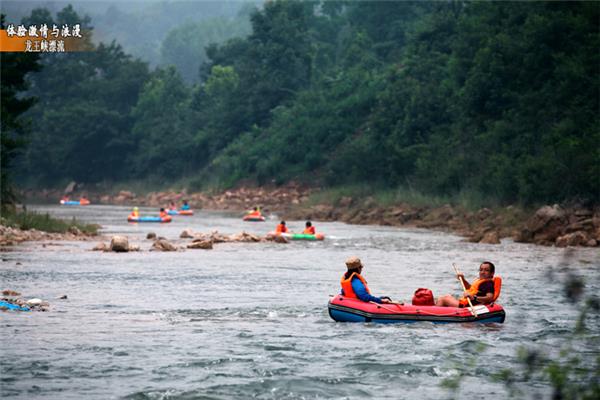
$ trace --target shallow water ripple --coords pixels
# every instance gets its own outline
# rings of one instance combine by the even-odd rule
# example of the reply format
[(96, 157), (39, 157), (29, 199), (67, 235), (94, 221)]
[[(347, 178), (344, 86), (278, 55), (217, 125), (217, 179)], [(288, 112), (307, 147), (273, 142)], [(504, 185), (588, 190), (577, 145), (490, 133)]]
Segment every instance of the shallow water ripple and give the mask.
[[(4, 347), (0, 373), (0, 397), (10, 399), (324, 399), (376, 399), (450, 398), (453, 392), (442, 385), (444, 381), (460, 378), (460, 396), (478, 396), (485, 384), (487, 397), (503, 399), (510, 395), (506, 385), (493, 379), (501, 370), (518, 368), (518, 352), (521, 347), (536, 349), (554, 355), (570, 340), (580, 308), (564, 299), (563, 283), (572, 273), (585, 278), (587, 294), (600, 291), (599, 257), (596, 249), (564, 250), (504, 242), (497, 246), (468, 244), (456, 236), (423, 230), (316, 222), (316, 228), (330, 236), (323, 242), (279, 244), (216, 244), (213, 251), (114, 254), (89, 251), (93, 242), (69, 242), (43, 248), (31, 242), (2, 254), (0, 277), (4, 287), (51, 301), (50, 313), (0, 312), (0, 333), (11, 344)], [(501, 301), (507, 312), (506, 323), (489, 325), (420, 323), (403, 325), (342, 324), (331, 321), (326, 307), (329, 296), (337, 293), (346, 257), (358, 254), (366, 265), (364, 273), (373, 292), (409, 302), (416, 287), (430, 287), (436, 295), (460, 292), (450, 264), (456, 261), (470, 278), (483, 259), (493, 260), (504, 281)], [(103, 224), (105, 234), (125, 234), (145, 251), (151, 246), (145, 235), (152, 231), (182, 245), (179, 233), (188, 227), (203, 233), (215, 230), (228, 234), (246, 231), (263, 235), (274, 227), (277, 219), (261, 224), (243, 223), (237, 214), (204, 212), (163, 225), (134, 225), (123, 222), (130, 209), (123, 207), (60, 208), (46, 205), (38, 210)], [(600, 319), (596, 313), (587, 319), (587, 333), (571, 344), (586, 366), (598, 357)], [(543, 396), (551, 392), (548, 382), (516, 383)], [(304, 221), (288, 221), (288, 225), (299, 230)], [(61, 294), (68, 294), (68, 300), (56, 300)], [(142, 208), (143, 214), (157, 211)]]

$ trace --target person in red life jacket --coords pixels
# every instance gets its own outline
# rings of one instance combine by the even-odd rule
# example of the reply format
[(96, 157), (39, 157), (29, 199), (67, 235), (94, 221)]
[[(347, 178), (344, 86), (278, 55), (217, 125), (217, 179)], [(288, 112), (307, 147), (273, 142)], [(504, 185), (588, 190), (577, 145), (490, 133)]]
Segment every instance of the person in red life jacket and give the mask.
[(493, 302), (495, 298), (494, 296), (495, 288), (494, 279), (495, 267), (493, 263), (485, 260), (479, 267), (479, 278), (477, 279), (471, 284), (465, 279), (462, 273), (457, 274), (458, 279), (462, 279), (465, 286), (466, 290), (461, 298), (457, 299), (451, 295), (447, 295), (439, 297), (436, 302), (436, 306), (461, 307), (467, 307), (469, 306), (467, 298), (470, 298), (472, 305), (483, 304), (488, 304)]
[(286, 226), (286, 222), (282, 220), (277, 226), (275, 231), (276, 233), (277, 234), (286, 233), (288, 232), (288, 228)]
[(254, 207), (252, 211), (248, 212), (247, 215), (251, 217), (260, 217), (261, 215), (261, 213), (258, 207)]
[(357, 298), (363, 301), (368, 302), (372, 301), (378, 303), (391, 303), (391, 299), (386, 296), (378, 297), (371, 295), (371, 294), (366, 281), (360, 274), (363, 268), (361, 261), (358, 257), (351, 257), (346, 260), (347, 272), (342, 276), (341, 283), (342, 288), (341, 293), (343, 296), (351, 298)]
[(315, 235), (315, 229), (310, 221), (307, 221), (305, 225), (305, 228), (302, 233), (304, 234), (308, 234)]
[(168, 215), (168, 213), (164, 210), (166, 209), (162, 208), (160, 210), (159, 217), (162, 219), (167, 217)]

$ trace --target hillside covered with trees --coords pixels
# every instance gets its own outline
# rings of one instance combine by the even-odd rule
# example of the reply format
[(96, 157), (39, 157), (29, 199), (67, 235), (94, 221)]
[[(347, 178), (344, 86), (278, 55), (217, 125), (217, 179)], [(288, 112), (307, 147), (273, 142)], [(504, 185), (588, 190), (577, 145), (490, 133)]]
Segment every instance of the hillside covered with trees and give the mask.
[[(21, 184), (40, 187), (65, 184), (66, 179), (89, 183), (140, 182), (169, 186), (184, 185), (192, 190), (248, 184), (282, 184), (292, 180), (315, 186), (364, 185), (387, 189), (408, 188), (430, 196), (453, 196), (468, 192), (501, 204), (527, 204), (574, 199), (598, 200), (600, 191), (599, 100), (600, 58), (599, 7), (593, 2), (441, 2), (269, 1), (250, 15), (251, 34), (208, 46), (195, 85), (174, 66), (155, 68), (125, 53), (117, 42), (95, 45), (91, 52), (41, 56), (41, 70), (30, 73), (28, 95), (38, 99), (25, 115), (32, 121), (27, 146), (11, 170)], [(68, 8), (53, 16), (38, 9), (30, 18), (86, 20)], [(165, 54), (186, 43), (190, 28), (172, 32)], [(195, 32), (211, 32), (211, 27), (197, 23)]]

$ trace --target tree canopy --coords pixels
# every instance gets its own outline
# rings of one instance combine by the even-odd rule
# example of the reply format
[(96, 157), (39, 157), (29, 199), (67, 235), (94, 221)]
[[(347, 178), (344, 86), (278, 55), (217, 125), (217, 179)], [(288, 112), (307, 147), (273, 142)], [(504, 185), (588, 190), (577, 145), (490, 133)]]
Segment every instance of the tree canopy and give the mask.
[[(574, 198), (596, 199), (600, 191), (599, 74), (599, 8), (592, 2), (414, 2), (286, 1), (274, 0), (250, 14), (250, 32), (217, 45), (196, 37), (217, 28), (214, 21), (189, 22), (172, 31), (163, 44), (163, 57), (192, 67), (181, 75), (177, 69), (164, 66), (151, 72), (146, 64), (125, 54), (117, 43), (98, 45), (94, 52), (43, 59), (44, 69), (31, 75), (31, 93), (40, 100), (28, 113), (36, 120), (34, 136), (24, 160), (22, 177), (38, 176), (38, 184), (51, 184), (67, 178), (83, 181), (153, 179), (164, 183), (190, 179), (202, 185), (233, 185), (238, 182), (283, 183), (292, 179), (314, 185), (375, 184), (389, 188), (409, 186), (429, 195), (453, 195), (469, 190), (502, 203), (556, 201)], [(187, 41), (197, 47), (191, 54), (182, 50)], [(175, 61), (185, 55), (195, 57), (195, 61)]]

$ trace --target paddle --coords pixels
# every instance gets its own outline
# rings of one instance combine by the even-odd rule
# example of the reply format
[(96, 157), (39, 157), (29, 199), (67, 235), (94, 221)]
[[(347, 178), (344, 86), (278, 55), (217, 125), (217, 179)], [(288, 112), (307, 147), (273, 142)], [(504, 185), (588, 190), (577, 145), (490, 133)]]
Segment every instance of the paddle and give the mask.
[[(460, 282), (464, 292), (466, 292), (467, 291), (463, 280), (459, 277), (458, 276), (459, 272), (457, 267), (455, 263), (452, 264), (452, 265), (454, 269), (456, 274), (457, 274), (457, 278)], [(473, 316), (477, 316), (477, 314), (469, 297), (466, 297), (467, 300), (470, 307), (469, 307), (471, 312)]]

